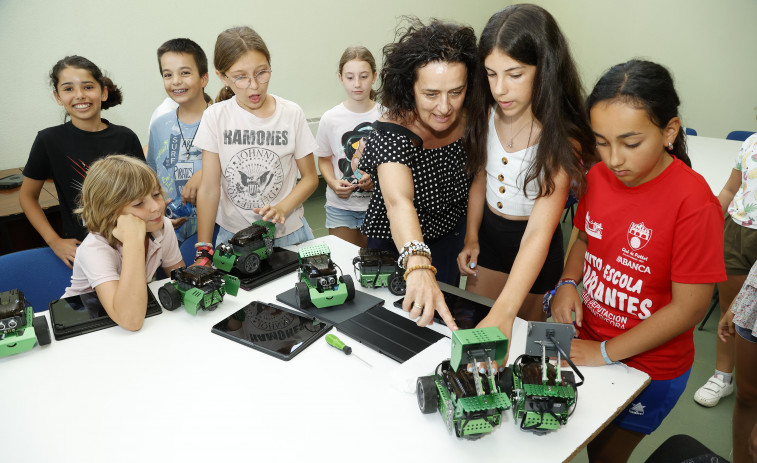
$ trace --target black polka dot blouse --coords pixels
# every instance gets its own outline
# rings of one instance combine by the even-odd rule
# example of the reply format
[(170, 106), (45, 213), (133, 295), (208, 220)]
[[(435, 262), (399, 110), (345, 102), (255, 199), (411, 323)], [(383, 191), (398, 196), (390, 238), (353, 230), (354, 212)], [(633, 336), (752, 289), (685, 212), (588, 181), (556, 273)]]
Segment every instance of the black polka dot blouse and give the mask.
[(465, 172), (465, 155), (462, 141), (458, 140), (448, 145), (433, 149), (423, 149), (421, 138), (405, 127), (396, 124), (383, 122), (374, 122), (374, 130), (368, 135), (359, 168), (370, 174), (374, 182), (374, 189), (361, 230), (364, 235), (378, 239), (392, 239), (390, 226), (381, 188), (392, 188), (391, 181), (383, 181), (377, 174), (377, 167), (384, 163), (399, 163), (408, 166), (412, 172), (415, 194), (413, 202), (418, 216), (424, 240), (429, 241), (444, 237), (453, 229), (461, 217), (466, 213), (470, 180)]

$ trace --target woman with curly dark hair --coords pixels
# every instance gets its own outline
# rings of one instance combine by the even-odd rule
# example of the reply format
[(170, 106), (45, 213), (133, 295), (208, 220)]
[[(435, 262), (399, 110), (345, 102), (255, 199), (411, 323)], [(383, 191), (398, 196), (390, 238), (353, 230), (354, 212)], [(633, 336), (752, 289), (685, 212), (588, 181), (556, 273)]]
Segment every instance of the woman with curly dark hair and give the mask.
[(436, 309), (450, 329), (457, 329), (436, 280), (456, 285), (460, 276), (454, 259), (462, 249), (471, 169), (467, 167), (466, 144), (464, 136), (472, 102), (468, 90), (473, 84), (476, 66), (476, 38), (472, 28), (433, 20), (427, 25), (416, 19), (408, 19), (408, 27), (398, 32), (399, 40), (384, 47), (384, 63), (378, 95), (386, 111), (367, 139), (360, 168), (370, 174), (376, 184), (361, 231), (368, 237), (368, 248), (398, 249), (408, 285), (403, 307), (422, 326), (431, 323)]

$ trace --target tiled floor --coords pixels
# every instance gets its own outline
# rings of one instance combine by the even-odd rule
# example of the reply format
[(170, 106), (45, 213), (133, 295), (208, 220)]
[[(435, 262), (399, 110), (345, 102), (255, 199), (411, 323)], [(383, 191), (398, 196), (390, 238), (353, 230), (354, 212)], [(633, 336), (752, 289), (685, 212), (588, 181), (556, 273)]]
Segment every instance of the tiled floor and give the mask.
[[(639, 445), (629, 461), (633, 463), (642, 463), (666, 439), (676, 434), (689, 434), (717, 453), (729, 459), (731, 448), (731, 420), (735, 394), (723, 399), (719, 405), (713, 408), (704, 408), (695, 403), (693, 399), (694, 392), (702, 385), (713, 372), (715, 357), (715, 331), (720, 313), (711, 316), (702, 332), (695, 329), (694, 336), (696, 348), (696, 357), (690, 378), (686, 389), (676, 406), (657, 431), (643, 440)], [(325, 227), (325, 183), (322, 179), (318, 189), (304, 204), (306, 217), (316, 237), (328, 235), (328, 231)], [(584, 449), (572, 462), (578, 463), (589, 462)], [(566, 241), (570, 231), (567, 221), (563, 228)], [(579, 398), (583, 400), (591, 400), (588, 398)]]

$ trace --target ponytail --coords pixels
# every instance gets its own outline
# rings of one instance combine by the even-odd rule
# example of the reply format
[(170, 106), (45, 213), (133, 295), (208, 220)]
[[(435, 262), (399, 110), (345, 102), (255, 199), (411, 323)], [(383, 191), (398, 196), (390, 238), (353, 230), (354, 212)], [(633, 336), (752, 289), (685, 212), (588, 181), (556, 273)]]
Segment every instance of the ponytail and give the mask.
[(229, 86), (224, 86), (219, 92), (216, 98), (215, 102), (217, 103), (230, 99), (234, 97), (234, 93), (230, 88)]
[(103, 87), (108, 90), (108, 95), (107, 99), (101, 104), (102, 111), (118, 105), (122, 103), (123, 98), (123, 94), (121, 90), (110, 78), (103, 76), (102, 81)]

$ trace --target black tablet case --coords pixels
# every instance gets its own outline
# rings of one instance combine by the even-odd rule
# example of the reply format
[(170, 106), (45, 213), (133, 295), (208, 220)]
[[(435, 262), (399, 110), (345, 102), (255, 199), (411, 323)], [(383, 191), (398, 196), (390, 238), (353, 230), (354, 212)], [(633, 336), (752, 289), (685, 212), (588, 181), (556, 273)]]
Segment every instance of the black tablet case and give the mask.
[(254, 342), (226, 332), (220, 327), (237, 313), (246, 309), (256, 304), (263, 304), (282, 311), (290, 313), (302, 318), (310, 320), (317, 319), (311, 315), (299, 313), (288, 308), (269, 303), (265, 303), (258, 301), (254, 301), (212, 327), (211, 332), (238, 343), (283, 360), (287, 361), (299, 354), (303, 350), (328, 332), (332, 328), (332, 324), (323, 323), (324, 328), (315, 333), (305, 341), (293, 352), (289, 355), (284, 355), (279, 352), (272, 350)]
[[(106, 315), (72, 327), (68, 327), (56, 322), (54, 301), (49, 304), (49, 310), (54, 337), (58, 341), (115, 326), (118, 324)], [(163, 311), (148, 286), (147, 292), (148, 302), (145, 318), (161, 314)]]
[(403, 316), (382, 307), (375, 307), (336, 325), (338, 330), (379, 352), (401, 363), (409, 359), (446, 336), (428, 328), (420, 327), (413, 321)]
[(383, 306), (384, 300), (356, 289), (354, 299), (334, 307), (321, 308), (311, 307), (304, 309), (298, 309), (296, 302), (295, 290), (292, 288), (276, 296), (277, 300), (311, 315), (327, 323), (336, 325), (377, 306)]

